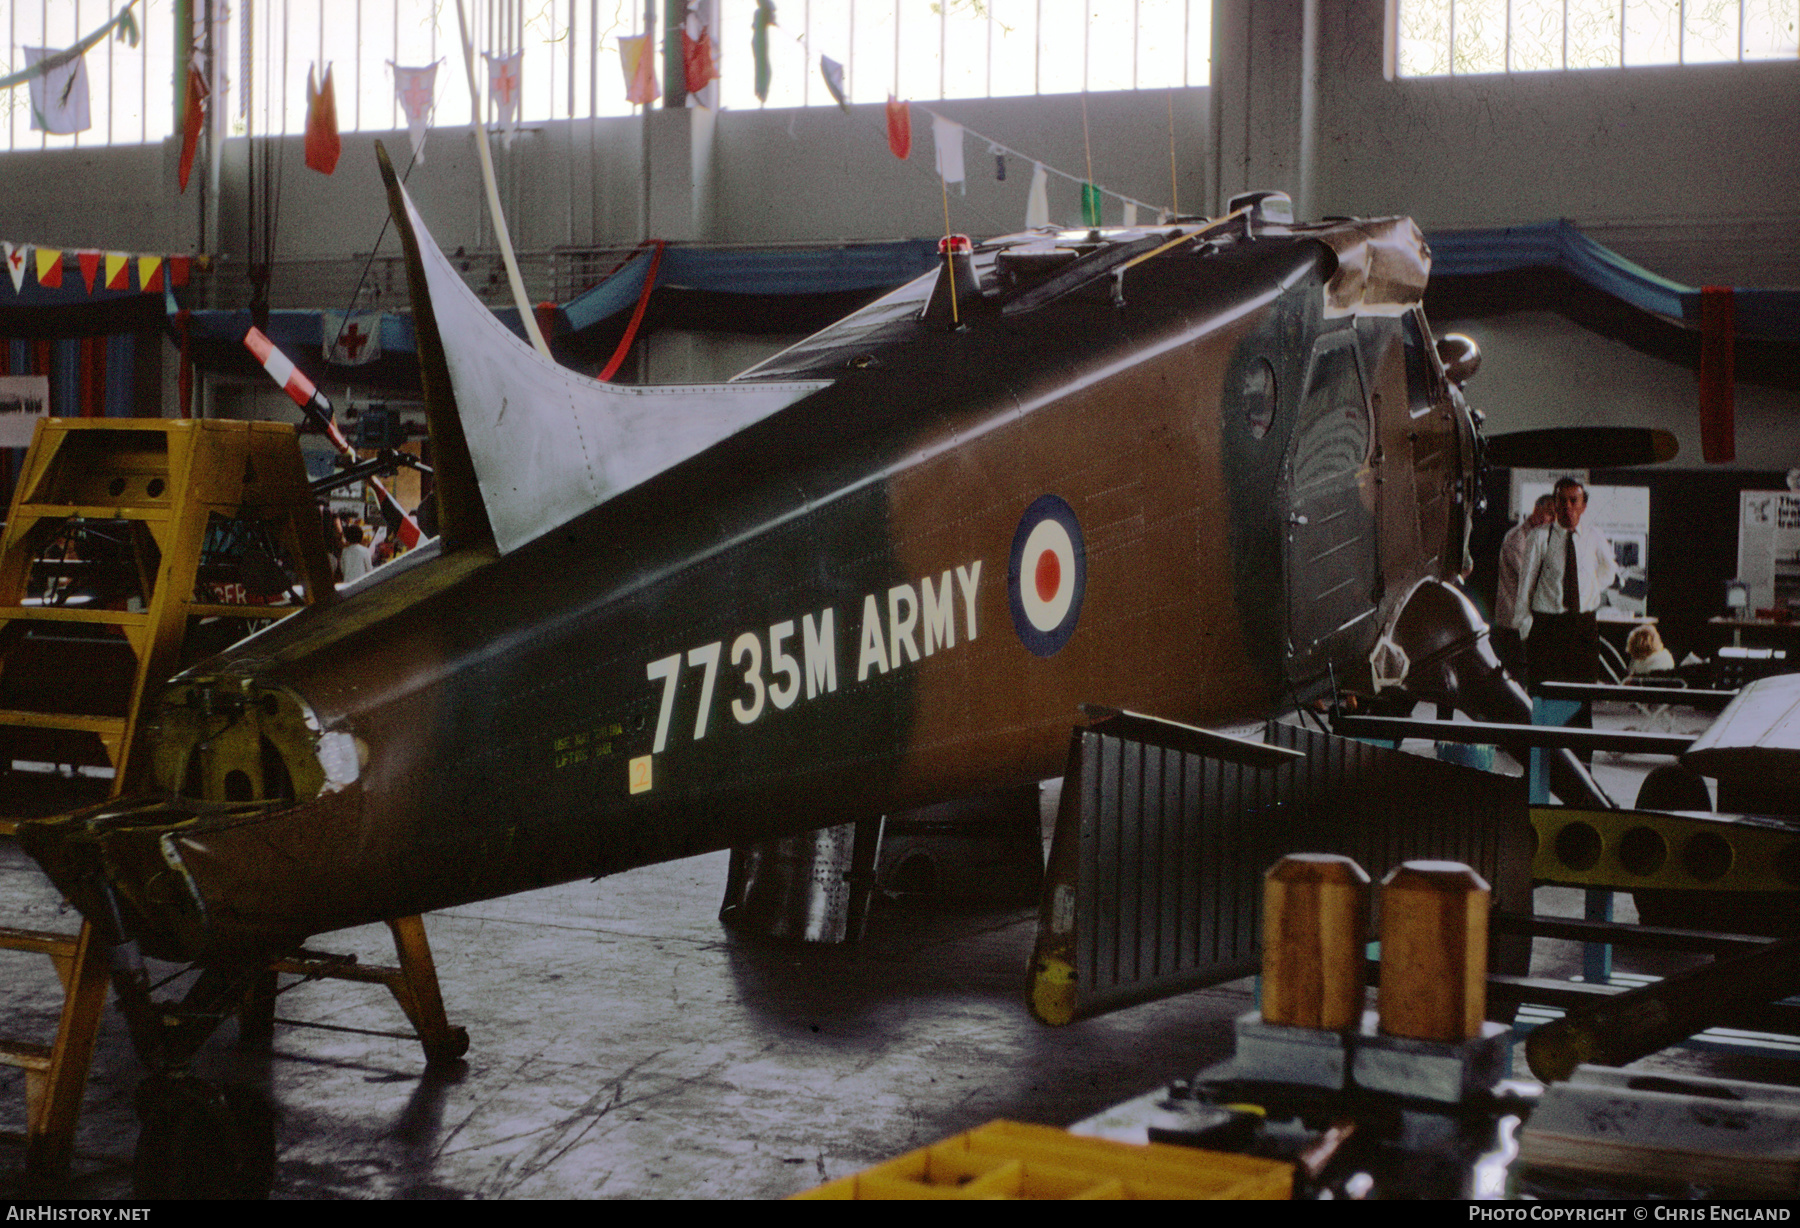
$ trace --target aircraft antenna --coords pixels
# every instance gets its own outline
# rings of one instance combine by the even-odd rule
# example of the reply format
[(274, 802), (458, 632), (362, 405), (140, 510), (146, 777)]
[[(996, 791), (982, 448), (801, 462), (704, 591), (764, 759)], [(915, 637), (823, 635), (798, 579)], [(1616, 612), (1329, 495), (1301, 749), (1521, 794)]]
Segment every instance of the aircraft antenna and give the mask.
[[(1085, 87), (1081, 95), (1084, 144), (1084, 152), (1086, 164), (1086, 180), (1082, 189), (1082, 200), (1085, 214), (1089, 191), (1094, 183), (1087, 105), (1087, 93)], [(1099, 199), (1096, 195), (1096, 213), (1098, 213)], [(1096, 215), (1095, 224), (1100, 220)]]
[(457, 10), (472, 108), (472, 120), (477, 138), (476, 145), (488, 202), (509, 282), (526, 335), (536, 350), (546, 359), (554, 360), (538, 326), (533, 309), (526, 295), (499, 197), (481, 106), (474, 61), (474, 53), (462, 0), (457, 0)]
[(943, 204), (944, 227), (945, 237), (943, 246), (948, 273), (953, 327), (959, 327), (960, 323), (955, 275), (955, 261), (951, 243), (951, 230), (948, 204), (947, 183), (940, 169), (940, 185)]
[(1167, 91), (1168, 115), (1168, 124), (1170, 144), (1171, 188), (1172, 197), (1171, 218), (1180, 217), (1178, 193), (1176, 151), (1175, 133), (1173, 115), (1173, 88)]

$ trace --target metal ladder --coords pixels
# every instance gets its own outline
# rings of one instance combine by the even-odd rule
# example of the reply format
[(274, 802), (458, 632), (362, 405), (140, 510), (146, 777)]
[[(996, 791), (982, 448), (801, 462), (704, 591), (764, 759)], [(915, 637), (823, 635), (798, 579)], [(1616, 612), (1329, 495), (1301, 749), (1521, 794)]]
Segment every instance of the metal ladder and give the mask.
[[(24, 464), (0, 543), (0, 834), (11, 835), (19, 819), (121, 795), (142, 776), (135, 736), (145, 700), (210, 636), (218, 648), (242, 635), (241, 620), (277, 618), (334, 593), (322, 532), (292, 426), (278, 423), (147, 419), (52, 419), (42, 422)], [(55, 1182), (67, 1172), (85, 1081), (105, 1002), (109, 969), (104, 950), (85, 921), (78, 935), (0, 927), (0, 948), (50, 956), (66, 995), (53, 1044), (0, 1040), (0, 1062), (26, 1070), (26, 1174), (32, 1182)], [(285, 554), (298, 591), (255, 592), (219, 558), (236, 525), (257, 534), (267, 563)], [(49, 773), (16, 771), (20, 762), (50, 765)]]

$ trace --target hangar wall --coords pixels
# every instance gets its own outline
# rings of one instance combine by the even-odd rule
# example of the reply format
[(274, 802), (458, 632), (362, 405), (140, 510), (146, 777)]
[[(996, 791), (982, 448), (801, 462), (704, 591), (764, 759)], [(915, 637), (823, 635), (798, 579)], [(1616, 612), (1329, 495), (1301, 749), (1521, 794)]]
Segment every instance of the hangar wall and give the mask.
[[(1651, 271), (1694, 286), (1800, 287), (1800, 65), (1792, 61), (1389, 80), (1382, 63), (1387, 0), (1224, 0), (1215, 22), (1216, 162), (1220, 199), (1251, 187), (1287, 186), (1306, 215), (1410, 213), (1426, 230), (1510, 225), (1560, 216)], [(1687, 368), (1644, 355), (1568, 323), (1546, 302), (1542, 310), (1477, 321), (1434, 320), (1434, 327), (1467, 332), (1483, 345), (1484, 366), (1469, 391), (1497, 432), (1580, 423), (1654, 425), (1675, 432), (1682, 445), (1676, 466), (1700, 467), (1696, 375)], [(1740, 383), (1737, 390), (1737, 469), (1786, 469), (1800, 465), (1800, 392)]]
[[(1285, 187), (1309, 215), (1409, 212), (1427, 229), (1529, 222), (1560, 215), (1651, 270), (1692, 284), (1799, 285), (1800, 65), (1792, 62), (1391, 80), (1382, 74), (1384, 0), (1221, 0), (1215, 31), (1214, 88), (1096, 95), (1079, 95), (930, 103), (976, 132), (1069, 172), (1084, 173), (1089, 148), (1097, 181), (1149, 204), (1216, 209), (1228, 194), (1249, 187)], [(915, 109), (913, 158), (903, 164), (888, 153), (881, 107), (789, 110), (652, 113), (648, 138), (640, 118), (535, 125), (497, 155), (505, 205), (521, 250), (634, 242), (650, 231), (660, 237), (734, 243), (827, 242), (938, 233), (945, 218), (932, 166), (929, 115)], [(1472, 393), (1501, 430), (1586, 420), (1664, 425), (1683, 439), (1682, 464), (1698, 465), (1693, 373), (1583, 332), (1548, 311), (1467, 324), (1489, 355)], [(0, 229), (13, 240), (144, 250), (191, 250), (201, 234), (196, 196), (175, 191), (176, 141), (157, 146), (0, 155)], [(372, 247), (385, 215), (369, 134), (347, 134), (338, 173), (327, 179), (303, 168), (297, 137), (284, 142), (278, 255), (289, 260), (351, 257)], [(445, 248), (491, 249), (472, 140), (466, 129), (436, 129), (408, 184)], [(1021, 225), (1030, 163), (1009, 158), (1004, 182), (982, 140), (968, 140), (969, 186), (949, 199), (950, 226), (982, 235)], [(1740, 386), (1738, 466), (1764, 470), (1800, 466), (1800, 393)], [(741, 364), (745, 348), (690, 336), (661, 338), (647, 365), (654, 378), (710, 378)], [(219, 246), (229, 257), (246, 249), (247, 142), (225, 145)], [(1072, 184), (1052, 179), (1052, 217), (1072, 221), (1079, 205)], [(407, 138), (388, 133), (389, 150), (404, 160)]]

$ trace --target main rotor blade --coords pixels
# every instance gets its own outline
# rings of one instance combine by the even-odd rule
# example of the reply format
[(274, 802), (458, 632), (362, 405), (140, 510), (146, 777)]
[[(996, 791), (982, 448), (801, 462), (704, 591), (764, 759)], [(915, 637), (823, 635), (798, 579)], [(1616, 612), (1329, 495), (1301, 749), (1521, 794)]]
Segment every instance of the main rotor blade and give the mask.
[(1511, 468), (1622, 468), (1663, 462), (1675, 458), (1679, 445), (1673, 433), (1653, 428), (1569, 427), (1515, 432), (1487, 437), (1486, 453), (1489, 464)]

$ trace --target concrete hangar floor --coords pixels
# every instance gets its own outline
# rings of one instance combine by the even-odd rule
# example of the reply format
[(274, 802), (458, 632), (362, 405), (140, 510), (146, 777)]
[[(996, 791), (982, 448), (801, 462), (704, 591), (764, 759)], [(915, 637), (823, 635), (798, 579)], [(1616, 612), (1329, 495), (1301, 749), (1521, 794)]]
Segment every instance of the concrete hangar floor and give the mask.
[[(779, 1198), (1000, 1117), (1064, 1126), (1229, 1056), (1232, 1019), (1254, 1003), (1248, 979), (1052, 1030), (1029, 1018), (1022, 991), (1036, 920), (1034, 908), (924, 908), (896, 903), (876, 911), (860, 947), (803, 947), (740, 937), (716, 921), (728, 856), (716, 854), (431, 915), (426, 921), (451, 1021), (470, 1031), (468, 1058), (441, 1072), (428, 1068), (415, 1041), (278, 1024), (272, 1045), (241, 1044), (228, 1024), (201, 1055), (199, 1073), (260, 1088), (277, 1107), (276, 1199)], [(117, 1012), (109, 1009), (87, 1090), (68, 1195), (128, 1199), (137, 1126), (131, 1096), (142, 1075)], [(400, 1030), (405, 1021), (380, 987), (325, 980), (283, 994), (277, 1014), (346, 1028)], [(59, 995), (48, 959), (7, 953), (0, 983), (0, 1036), (49, 1037)], [(74, 929), (74, 917), (15, 845), (0, 845), (0, 893), (15, 926)], [(1645, 1061), (1658, 1068), (1795, 1085), (1800, 1066), (1776, 1056), (1675, 1050)], [(1596, 772), (1613, 796), (1628, 800), (1655, 758), (1596, 755)], [(311, 946), (392, 962), (387, 930), (376, 927), (318, 938)], [(1532, 968), (1538, 976), (1579, 973), (1579, 947), (1539, 939)], [(23, 1076), (0, 1071), (0, 1128), (23, 1130)], [(0, 1146), (0, 1196), (18, 1196), (24, 1153)], [(1580, 915), (1579, 892), (1539, 888), (1538, 911)], [(1675, 958), (1620, 955), (1617, 966), (1662, 974)], [(1635, 711), (1601, 709), (1599, 727), (1642, 724)]]

